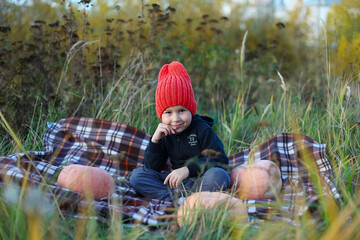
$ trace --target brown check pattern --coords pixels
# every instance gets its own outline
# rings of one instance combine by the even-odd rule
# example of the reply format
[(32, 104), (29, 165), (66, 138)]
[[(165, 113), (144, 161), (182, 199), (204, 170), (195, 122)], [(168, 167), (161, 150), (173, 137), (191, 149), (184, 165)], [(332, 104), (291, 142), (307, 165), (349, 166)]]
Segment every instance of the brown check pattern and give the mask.
[[(138, 197), (133, 189), (128, 183), (127, 178), (133, 169), (143, 165), (145, 151), (151, 136), (138, 129), (118, 123), (90, 118), (78, 118), (74, 117), (60, 120), (49, 128), (44, 137), (44, 151), (31, 151), (24, 153), (17, 153), (4, 157), (0, 157), (0, 188), (5, 185), (5, 180), (11, 179), (21, 185), (26, 181), (28, 185), (38, 185), (45, 189), (47, 198), (57, 201), (65, 215), (76, 216), (78, 208), (90, 205), (79, 194), (56, 186), (57, 176), (64, 167), (70, 164), (79, 164), (99, 167), (109, 172), (115, 180), (115, 191), (111, 199), (105, 198), (91, 202), (99, 218), (107, 218), (112, 211), (119, 212), (126, 219), (152, 225), (171, 220), (174, 207), (174, 203)], [(272, 160), (280, 167), (283, 183), (279, 202), (273, 199), (259, 200), (246, 200), (249, 214), (249, 221), (262, 221), (266, 219), (285, 219), (291, 222), (296, 215), (302, 215), (305, 211), (312, 210), (315, 205), (313, 205), (326, 195), (341, 205), (342, 201), (338, 192), (331, 180), (333, 175), (330, 164), (326, 158), (325, 146), (304, 135), (287, 133), (281, 133), (261, 144), (254, 147), (253, 155), (256, 161), (265, 160)], [(229, 171), (239, 165), (247, 162), (251, 148), (229, 156)]]

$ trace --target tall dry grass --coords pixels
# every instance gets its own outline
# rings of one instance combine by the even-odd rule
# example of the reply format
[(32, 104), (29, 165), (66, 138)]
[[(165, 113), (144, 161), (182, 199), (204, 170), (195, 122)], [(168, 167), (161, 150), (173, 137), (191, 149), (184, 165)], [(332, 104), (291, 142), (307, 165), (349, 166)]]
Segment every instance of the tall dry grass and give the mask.
[[(158, 122), (155, 116), (154, 97), (157, 73), (163, 63), (173, 60), (183, 61), (191, 75), (201, 114), (208, 114), (216, 119), (215, 131), (223, 141), (227, 154), (232, 154), (265, 141), (280, 132), (297, 132), (306, 134), (321, 143), (327, 143), (327, 155), (334, 171), (333, 181), (344, 199), (344, 205), (340, 208), (329, 199), (321, 198), (318, 206), (320, 218), (316, 219), (307, 213), (295, 218), (296, 225), (281, 220), (277, 221), (251, 222), (246, 224), (225, 221), (228, 209), (221, 209), (201, 215), (193, 225), (188, 224), (176, 229), (174, 221), (153, 226), (132, 225), (123, 221), (121, 213), (112, 212), (111, 218), (104, 223), (92, 218), (65, 218), (54, 204), (46, 202), (42, 192), (37, 189), (18, 188), (12, 185), (2, 185), (0, 191), (0, 239), (113, 239), (117, 238), (132, 239), (195, 239), (243, 238), (264, 239), (359, 239), (359, 217), (359, 111), (360, 93), (353, 69), (351, 73), (334, 71), (333, 67), (334, 52), (330, 45), (315, 50), (304, 43), (307, 25), (299, 20), (299, 9), (291, 13), (292, 18), (287, 22), (277, 22), (276, 18), (243, 20), (234, 10), (246, 11), (242, 6), (235, 7), (229, 19), (223, 18), (219, 12), (208, 6), (197, 13), (191, 6), (200, 6), (201, 1), (186, 1), (174, 4), (174, 9), (153, 5), (126, 3), (123, 7), (112, 9), (104, 1), (100, 1), (96, 9), (88, 5), (78, 13), (74, 4), (70, 7), (60, 1), (56, 9), (50, 9), (48, 3), (38, 2), (37, 9), (49, 9), (48, 21), (33, 19), (37, 12), (35, 7), (18, 8), (5, 1), (1, 8), (14, 10), (1, 27), (1, 53), (2, 86), (0, 99), (2, 135), (0, 141), (0, 155), (29, 150), (40, 150), (47, 122), (74, 115), (88, 116), (125, 123), (152, 134)], [(143, 14), (140, 18), (130, 21), (130, 14), (136, 15), (140, 9)], [(92, 207), (83, 208), (84, 216), (93, 214)], [(58, 20), (55, 13), (60, 13), (64, 17)], [(23, 23), (13, 20), (19, 16)], [(27, 131), (19, 131), (22, 125)], [(22, 116), (17, 113), (26, 109)], [(247, 27), (238, 29), (239, 24)], [(190, 9), (185, 14), (183, 9)], [(40, 18), (48, 17), (40, 14)]]
[[(68, 237), (77, 239), (90, 238), (130, 238), (139, 239), (143, 238), (200, 239), (241, 238), (267, 239), (269, 236), (281, 239), (329, 239), (341, 237), (345, 239), (356, 239), (358, 235), (359, 220), (358, 213), (358, 197), (357, 187), (359, 183), (358, 173), (359, 143), (357, 137), (359, 130), (356, 122), (358, 115), (352, 110), (360, 95), (346, 95), (347, 87), (339, 88), (333, 92), (326, 110), (319, 109), (311, 103), (300, 103), (289, 93), (285, 92), (281, 85), (281, 79), (278, 79), (278, 95), (270, 98), (269, 103), (265, 103), (256, 105), (257, 110), (251, 109), (246, 110), (245, 96), (239, 95), (239, 99), (231, 106), (217, 105), (217, 126), (216, 131), (223, 140), (227, 152), (231, 154), (259, 143), (266, 140), (278, 132), (297, 132), (304, 133), (318, 141), (327, 143), (328, 149), (328, 156), (335, 174), (333, 180), (340, 191), (344, 200), (345, 204), (341, 209), (329, 199), (321, 199), (318, 206), (320, 218), (315, 219), (311, 214), (306, 213), (301, 217), (295, 217), (296, 226), (281, 220), (275, 221), (253, 222), (245, 224), (226, 221), (227, 209), (219, 209), (200, 215), (195, 224), (186, 224), (182, 227), (174, 230), (174, 222), (164, 223), (154, 227), (159, 229), (153, 232), (146, 226), (125, 224), (122, 220), (121, 214), (114, 212), (106, 224), (97, 221), (91, 218), (67, 219), (62, 218), (55, 206), (50, 204), (47, 210), (41, 214), (33, 214), (33, 210), (41, 198), (41, 194), (35, 189), (16, 189), (16, 187), (2, 187), (1, 209), (2, 207), (1, 236), (14, 238), (25, 239), (32, 235), (35, 239)], [(157, 122), (148, 106), (139, 105), (139, 111), (135, 111), (129, 118), (129, 122), (142, 123), (144, 128), (153, 129)], [(116, 118), (119, 105), (109, 102), (99, 114), (114, 113), (106, 116)], [(134, 94), (126, 98), (142, 96), (142, 101), (149, 101), (150, 97), (133, 90)], [(43, 132), (45, 127), (35, 132), (27, 138), (35, 138)], [(89, 206), (82, 212), (89, 215), (93, 214), (93, 209)], [(13, 134), (17, 145), (21, 146), (24, 142)], [(38, 196), (36, 200), (31, 200), (33, 195)], [(6, 119), (2, 118), (2, 122), (6, 125)], [(11, 223), (10, 227), (6, 227), (7, 222)], [(133, 70), (138, 65), (134, 63)], [(111, 93), (107, 99), (112, 99)], [(22, 152), (27, 147), (21, 147)], [(143, 121), (145, 117), (149, 121)]]

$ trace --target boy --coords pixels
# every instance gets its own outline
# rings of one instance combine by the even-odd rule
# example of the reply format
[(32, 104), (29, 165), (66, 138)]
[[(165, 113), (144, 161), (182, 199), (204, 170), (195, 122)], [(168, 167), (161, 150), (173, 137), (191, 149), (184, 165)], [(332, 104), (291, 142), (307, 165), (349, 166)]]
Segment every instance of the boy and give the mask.
[[(162, 121), (156, 129), (146, 150), (144, 159), (145, 167), (135, 169), (131, 175), (130, 182), (137, 192), (145, 197), (162, 200), (169, 201), (173, 200), (173, 192), (177, 190), (181, 185), (183, 191), (215, 191), (226, 190), (230, 184), (230, 179), (226, 169), (229, 161), (224, 150), (223, 144), (212, 129), (213, 121), (210, 117), (202, 117), (196, 114), (197, 105), (194, 95), (189, 75), (183, 65), (177, 61), (163, 66), (158, 77), (158, 85), (156, 91), (155, 98), (157, 115)], [(166, 164), (168, 157), (172, 165), (173, 172), (165, 172)], [(213, 156), (204, 156), (203, 150), (208, 150)]]

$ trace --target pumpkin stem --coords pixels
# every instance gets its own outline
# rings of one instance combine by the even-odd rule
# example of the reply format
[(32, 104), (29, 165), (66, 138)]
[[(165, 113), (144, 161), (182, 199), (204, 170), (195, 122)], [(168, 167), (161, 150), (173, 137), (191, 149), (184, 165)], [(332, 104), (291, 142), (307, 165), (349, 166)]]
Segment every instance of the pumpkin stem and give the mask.
[(255, 161), (254, 153), (256, 150), (255, 146), (254, 148), (252, 148), (250, 152), (249, 152), (247, 165), (250, 165), (254, 163)]

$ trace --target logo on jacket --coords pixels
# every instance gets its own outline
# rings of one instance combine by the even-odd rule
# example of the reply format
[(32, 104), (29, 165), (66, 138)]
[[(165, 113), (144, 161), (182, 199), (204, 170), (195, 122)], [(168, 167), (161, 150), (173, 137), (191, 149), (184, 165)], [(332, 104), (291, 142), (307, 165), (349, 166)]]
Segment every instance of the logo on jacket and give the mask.
[(188, 143), (190, 146), (194, 146), (197, 145), (197, 135), (193, 133), (191, 134), (187, 137), (188, 139)]

